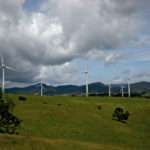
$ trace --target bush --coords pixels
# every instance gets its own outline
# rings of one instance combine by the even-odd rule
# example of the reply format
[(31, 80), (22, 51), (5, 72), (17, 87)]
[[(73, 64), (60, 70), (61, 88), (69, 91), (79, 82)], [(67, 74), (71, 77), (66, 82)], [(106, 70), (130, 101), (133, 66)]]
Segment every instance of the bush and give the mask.
[(61, 106), (63, 105), (59, 103), (58, 105), (57, 103), (57, 106)]
[(15, 106), (13, 102), (9, 100), (9, 101), (0, 100), (0, 132), (5, 133), (11, 133), (11, 134), (15, 133), (16, 130), (19, 125), (20, 125), (21, 121), (21, 120), (14, 115), (13, 116), (12, 111), (14, 107)]
[(47, 102), (43, 102), (43, 104), (49, 104)]
[(26, 101), (27, 99), (27, 98), (23, 96), (19, 96), (19, 100), (22, 101)]
[(114, 111), (112, 115), (112, 117), (115, 121), (116, 120), (123, 122), (127, 121), (129, 117), (130, 113), (128, 111), (124, 111), (123, 108), (117, 107)]
[(102, 109), (102, 106), (101, 105), (97, 105), (97, 109), (100, 110)]

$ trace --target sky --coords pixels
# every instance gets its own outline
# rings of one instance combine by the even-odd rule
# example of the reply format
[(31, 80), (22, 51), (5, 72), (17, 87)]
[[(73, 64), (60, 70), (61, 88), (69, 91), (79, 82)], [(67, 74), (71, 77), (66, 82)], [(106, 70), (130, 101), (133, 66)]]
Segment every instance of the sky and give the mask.
[(88, 65), (89, 78), (89, 82), (118, 83), (118, 82), (122, 83), (127, 82), (128, 78), (131, 82), (150, 81), (150, 28), (149, 30), (150, 22), (149, 18), (150, 16), (150, 1), (148, 0), (98, 0), (4, 0), (0, 0), (0, 55), (3, 56), (6, 64), (16, 69), (15, 73), (11, 71), (6, 71), (7, 86), (24, 86), (30, 84), (39, 82), (41, 80), (46, 83), (51, 85), (68, 84), (85, 84), (85, 77), (84, 73)]

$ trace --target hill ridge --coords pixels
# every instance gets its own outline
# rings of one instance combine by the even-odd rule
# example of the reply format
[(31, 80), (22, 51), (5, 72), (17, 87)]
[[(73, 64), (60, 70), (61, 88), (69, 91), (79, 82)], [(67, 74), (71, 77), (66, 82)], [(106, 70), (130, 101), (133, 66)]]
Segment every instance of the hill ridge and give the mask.
[[(85, 93), (85, 85), (76, 85), (72, 84), (60, 85), (55, 86), (51, 85), (43, 84), (44, 90), (45, 95), (70, 95), (74, 94), (77, 95), (81, 95)], [(39, 95), (40, 93), (40, 83), (37, 83), (32, 85), (20, 88), (19, 87), (9, 88), (6, 91), (9, 93), (19, 93), (30, 94), (34, 94)], [(145, 81), (141, 81), (141, 82), (132, 83), (131, 86), (131, 92), (133, 93), (137, 93), (141, 94), (150, 93), (150, 82)], [(89, 93), (93, 94), (97, 93), (101, 94), (105, 94), (108, 93), (108, 85), (101, 82), (91, 82), (93, 83), (89, 83)], [(120, 88), (122, 84), (112, 84), (112, 93), (116, 93), (116, 94), (120, 93)], [(127, 93), (127, 84), (123, 84), (125, 87), (125, 93)]]

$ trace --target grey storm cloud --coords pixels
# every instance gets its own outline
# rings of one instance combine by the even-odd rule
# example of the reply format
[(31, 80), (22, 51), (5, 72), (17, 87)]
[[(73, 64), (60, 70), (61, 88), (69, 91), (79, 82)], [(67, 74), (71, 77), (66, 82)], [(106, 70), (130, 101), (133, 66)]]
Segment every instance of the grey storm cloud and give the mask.
[[(9, 78), (10, 80), (15, 81), (15, 80), (20, 81), (29, 82), (34, 80), (41, 76), (41, 71), (43, 67), (58, 66), (59, 64), (60, 69), (66, 67), (65, 63), (68, 62), (68, 63), (77, 58), (88, 57), (93, 57), (92, 51), (97, 51), (96, 54), (100, 54), (99, 58), (101, 58), (109, 64), (109, 61), (114, 62), (115, 59), (120, 59), (119, 55), (114, 52), (108, 56), (106, 51), (121, 48), (135, 40), (143, 27), (140, 23), (143, 12), (148, 11), (148, 7), (150, 3), (149, 0), (125, 0), (127, 1), (119, 0), (54, 0), (49, 0), (43, 4), (41, 6), (40, 10), (35, 12), (28, 12), (23, 6), (24, 0), (0, 0), (0, 53), (4, 56), (6, 63), (18, 68), (21, 73), (12, 73)], [(106, 53), (107, 54), (102, 54), (101, 52)]]
[(133, 38), (135, 35), (138, 25), (136, 18), (132, 15), (133, 13), (128, 14), (121, 12), (120, 12), (118, 16), (118, 12), (117, 8), (122, 6), (117, 4), (119, 3), (108, 1), (92, 0), (87, 0), (86, 2), (83, 0), (70, 0), (72, 1), (66, 0), (61, 1), (59, 0), (50, 0), (48, 5), (44, 6), (48, 9), (46, 9), (49, 13), (49, 15), (54, 14), (55, 14), (56, 19), (58, 19), (62, 25), (65, 36), (66, 43), (68, 44), (69, 48), (73, 48), (77, 51), (85, 52), (85, 51), (93, 49), (112, 49), (117, 48), (123, 44), (128, 40)]

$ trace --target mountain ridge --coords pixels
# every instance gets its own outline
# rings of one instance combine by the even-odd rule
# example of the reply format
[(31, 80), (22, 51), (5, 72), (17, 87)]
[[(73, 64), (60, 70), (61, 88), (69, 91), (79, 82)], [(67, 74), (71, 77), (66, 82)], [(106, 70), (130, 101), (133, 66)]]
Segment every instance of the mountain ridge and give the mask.
[[(45, 95), (84, 95), (85, 91), (85, 85), (76, 85), (70, 84), (53, 86), (51, 85), (43, 84), (43, 90)], [(6, 92), (10, 93), (23, 94), (30, 94), (39, 95), (40, 93), (40, 83), (39, 83), (20, 88), (18, 87), (10, 88), (6, 89)], [(150, 93), (150, 82), (142, 81), (140, 82), (136, 82), (131, 84), (131, 91), (132, 93), (136, 93), (141, 94)], [(89, 93), (92, 94), (107, 94), (108, 92), (108, 85), (101, 82), (92, 82), (94, 83), (89, 83)], [(112, 84), (112, 94), (118, 94), (120, 93), (120, 89), (121, 85), (124, 85), (125, 89), (125, 93), (127, 93), (127, 84)]]

